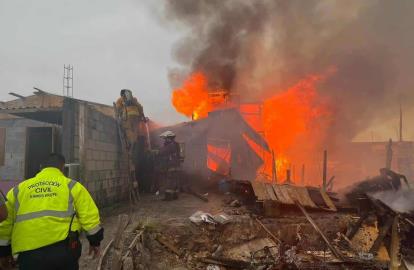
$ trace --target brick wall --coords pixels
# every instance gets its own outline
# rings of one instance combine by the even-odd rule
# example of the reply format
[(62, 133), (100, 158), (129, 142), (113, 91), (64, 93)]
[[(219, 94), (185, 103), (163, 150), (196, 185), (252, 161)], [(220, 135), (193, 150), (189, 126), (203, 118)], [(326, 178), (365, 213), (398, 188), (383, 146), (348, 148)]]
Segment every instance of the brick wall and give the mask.
[(127, 175), (126, 160), (121, 150), (116, 123), (113, 117), (106, 115), (98, 110), (95, 105), (80, 103), (77, 110), (74, 146), (75, 159), (79, 161), (81, 165), (81, 169), (82, 181), (92, 195), (99, 206), (106, 206), (128, 198), (127, 194), (128, 180)]

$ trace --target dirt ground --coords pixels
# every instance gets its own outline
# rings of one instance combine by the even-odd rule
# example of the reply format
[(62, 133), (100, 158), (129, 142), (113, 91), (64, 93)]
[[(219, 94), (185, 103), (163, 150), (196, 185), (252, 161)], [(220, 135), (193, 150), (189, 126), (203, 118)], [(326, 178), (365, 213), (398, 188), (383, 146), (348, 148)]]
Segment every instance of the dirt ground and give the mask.
[[(252, 209), (248, 209), (244, 206), (230, 207), (227, 201), (235, 199), (223, 194), (208, 194), (209, 202), (205, 202), (189, 194), (179, 194), (179, 199), (172, 201), (163, 201), (161, 196), (149, 195), (143, 195), (138, 204), (131, 213), (128, 205), (117, 205), (102, 211), (102, 220), (105, 231), (105, 238), (102, 244), (102, 250), (114, 236), (119, 214), (128, 214), (131, 218), (131, 224), (139, 222), (154, 224), (158, 233), (163, 234), (173, 244), (183, 250), (186, 255), (182, 257), (177, 256), (156, 241), (157, 245), (151, 249), (151, 260), (157, 259), (157, 263), (150, 269), (207, 269), (207, 265), (199, 262), (199, 258), (211, 255), (219, 245), (223, 245), (229, 254), (233, 248), (250, 242), (255, 239), (264, 239), (269, 236), (255, 221), (256, 216)], [(304, 217), (299, 212), (294, 215), (290, 214), (272, 219), (260, 219), (271, 231), (289, 245), (306, 245), (307, 250), (321, 251), (326, 248), (318, 235)], [(328, 213), (324, 212), (311, 214), (324, 232), (333, 240), (337, 231), (344, 231), (352, 218), (349, 214)], [(212, 214), (225, 213), (233, 218), (233, 222), (220, 228), (209, 226), (198, 226), (190, 222), (189, 217), (198, 210), (204, 211)], [(96, 269), (98, 260), (92, 260), (87, 254), (88, 243), (86, 239), (82, 239), (83, 245), (83, 255), (80, 261), (80, 269)]]
[[(222, 197), (217, 195), (208, 195), (209, 202), (207, 203), (189, 194), (180, 194), (178, 200), (170, 201), (163, 201), (161, 196), (143, 194), (138, 205), (134, 207), (134, 211), (130, 214), (130, 207), (126, 204), (117, 205), (111, 208), (103, 209), (101, 216), (102, 221), (105, 231), (105, 237), (101, 245), (102, 250), (106, 246), (113, 237), (115, 232), (119, 214), (127, 214), (132, 215), (132, 221), (143, 220), (150, 220), (151, 222), (174, 225), (175, 224), (178, 226), (184, 223), (189, 223), (188, 219), (195, 211), (200, 210), (209, 212), (214, 214), (222, 209)], [(96, 269), (98, 259), (92, 260), (88, 255), (88, 245), (87, 241), (84, 237), (82, 240), (83, 248), (82, 256), (80, 260), (80, 269)]]

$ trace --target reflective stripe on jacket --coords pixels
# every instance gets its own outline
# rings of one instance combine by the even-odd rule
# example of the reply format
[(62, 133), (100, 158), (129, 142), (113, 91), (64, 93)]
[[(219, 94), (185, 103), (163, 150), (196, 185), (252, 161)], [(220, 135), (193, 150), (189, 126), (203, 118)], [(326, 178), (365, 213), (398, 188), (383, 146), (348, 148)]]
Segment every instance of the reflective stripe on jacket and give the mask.
[(4, 222), (0, 223), (0, 245), (7, 245), (11, 242), (13, 254), (46, 246), (63, 240), (67, 238), (72, 217), (74, 216), (73, 222), (71, 226), (71, 231), (76, 231), (85, 230), (87, 234), (94, 234), (100, 230), (100, 221), (99, 212), (91, 196), (84, 186), (77, 182), (65, 177), (59, 169), (55, 168), (45, 168), (33, 178), (24, 181), (8, 192), (7, 197), (8, 218)]
[(132, 99), (130, 103), (126, 102), (122, 97), (117, 100), (116, 105), (117, 108), (120, 113), (121, 111), (122, 116), (124, 120), (129, 116), (143, 116), (143, 108), (141, 104), (139, 103), (135, 97)]

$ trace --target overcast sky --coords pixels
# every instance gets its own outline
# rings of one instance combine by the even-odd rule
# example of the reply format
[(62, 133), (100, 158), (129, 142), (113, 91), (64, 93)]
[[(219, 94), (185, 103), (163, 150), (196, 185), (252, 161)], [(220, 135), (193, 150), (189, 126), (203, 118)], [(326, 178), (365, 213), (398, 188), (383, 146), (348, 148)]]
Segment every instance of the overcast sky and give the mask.
[(7, 93), (13, 91), (26, 96), (33, 92), (32, 86), (58, 94), (62, 93), (63, 64), (72, 64), (74, 68), (74, 97), (111, 105), (118, 96), (121, 88), (130, 88), (143, 105), (148, 116), (162, 123), (172, 123), (185, 119), (175, 112), (170, 103), (170, 89), (167, 77), (167, 68), (175, 66), (171, 57), (172, 44), (181, 36), (176, 30), (161, 23), (162, 0), (91, 0), (87, 1), (77, 0), (64, 1), (56, 0), (0, 0), (0, 101), (13, 99)]
[[(6, 93), (13, 91), (23, 95), (31, 95), (33, 86), (58, 94), (62, 93), (63, 64), (72, 64), (74, 68), (74, 97), (111, 105), (118, 96), (121, 88), (131, 88), (143, 105), (147, 115), (161, 124), (169, 124), (185, 120), (182, 116), (176, 113), (170, 102), (171, 90), (167, 79), (168, 69), (175, 66), (171, 53), (173, 45), (182, 35), (176, 27), (162, 20), (163, 0), (71, 0), (67, 1), (55, 0), (0, 0), (0, 101), (14, 99)], [(386, 123), (378, 123), (372, 127), (368, 127), (359, 137), (364, 140), (372, 138), (384, 139), (397, 134), (393, 131), (398, 125), (398, 118)], [(414, 131), (411, 125), (406, 126), (406, 137), (413, 138)], [(407, 116), (414, 115), (414, 109), (412, 109)]]

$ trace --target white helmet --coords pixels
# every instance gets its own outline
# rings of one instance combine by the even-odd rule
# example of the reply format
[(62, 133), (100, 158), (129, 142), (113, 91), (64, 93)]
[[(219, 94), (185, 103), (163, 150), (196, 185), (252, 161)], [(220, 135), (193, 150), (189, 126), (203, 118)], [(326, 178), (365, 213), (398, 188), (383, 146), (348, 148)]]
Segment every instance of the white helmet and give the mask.
[(169, 138), (177, 136), (173, 132), (169, 130), (167, 131), (166, 131), (159, 135), (161, 138)]

